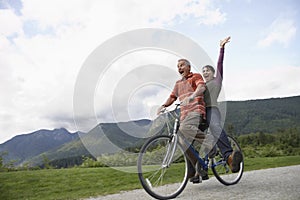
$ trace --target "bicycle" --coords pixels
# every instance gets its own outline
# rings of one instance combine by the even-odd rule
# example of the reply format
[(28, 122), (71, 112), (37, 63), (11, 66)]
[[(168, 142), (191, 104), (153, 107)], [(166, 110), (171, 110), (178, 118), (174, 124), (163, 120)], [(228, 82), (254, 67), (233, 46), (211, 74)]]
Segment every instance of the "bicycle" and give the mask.
[[(183, 191), (187, 184), (188, 180), (188, 160), (185, 154), (184, 148), (178, 143), (179, 135), (177, 134), (179, 127), (179, 114), (176, 113), (180, 104), (176, 104), (174, 112), (169, 111), (164, 113), (168, 120), (170, 116), (175, 118), (172, 131), (171, 126), (173, 125), (169, 122), (167, 123), (167, 130), (168, 134), (161, 134), (155, 135), (146, 141), (142, 147), (139, 154), (137, 163), (138, 171), (138, 176), (142, 186), (148, 194), (157, 199), (171, 199), (177, 197)], [(184, 139), (185, 142), (192, 151), (203, 169), (207, 170), (210, 168), (218, 181), (227, 186), (235, 184), (239, 182), (242, 176), (244, 168), (244, 160), (240, 164), (240, 170), (236, 173), (232, 173), (227, 163), (223, 158), (218, 147), (216, 152), (212, 158), (208, 154), (203, 157), (197, 151), (194, 146)], [(234, 151), (235, 150), (239, 150), (242, 154), (242, 151), (237, 141), (233, 137), (228, 135), (229, 140)], [(206, 134), (210, 134), (206, 127)]]

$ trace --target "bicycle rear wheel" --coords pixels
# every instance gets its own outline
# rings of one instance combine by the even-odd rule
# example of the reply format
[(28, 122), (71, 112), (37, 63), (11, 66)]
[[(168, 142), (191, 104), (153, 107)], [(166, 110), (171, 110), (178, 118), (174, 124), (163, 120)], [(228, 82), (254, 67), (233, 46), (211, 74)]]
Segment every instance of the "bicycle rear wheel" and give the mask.
[[(227, 185), (233, 185), (239, 182), (242, 176), (244, 168), (244, 159), (240, 164), (240, 170), (236, 173), (232, 173), (229, 166), (224, 159), (221, 154), (219, 149), (216, 151), (218, 151), (217, 155), (212, 159), (212, 170), (215, 176), (222, 184)], [(240, 151), (242, 154), (242, 151), (236, 140), (233, 137), (229, 136), (228, 137), (229, 141), (233, 150), (236, 151)]]
[[(137, 165), (138, 165), (138, 173), (139, 179), (143, 187), (148, 194), (155, 198), (160, 199), (169, 199), (174, 198), (180, 194), (184, 189), (186, 185), (188, 180), (187, 175), (187, 161), (183, 150), (180, 145), (173, 141), (173, 137), (165, 135), (161, 135), (152, 138), (145, 143), (140, 152)], [(171, 152), (175, 144), (175, 150), (174, 154)]]

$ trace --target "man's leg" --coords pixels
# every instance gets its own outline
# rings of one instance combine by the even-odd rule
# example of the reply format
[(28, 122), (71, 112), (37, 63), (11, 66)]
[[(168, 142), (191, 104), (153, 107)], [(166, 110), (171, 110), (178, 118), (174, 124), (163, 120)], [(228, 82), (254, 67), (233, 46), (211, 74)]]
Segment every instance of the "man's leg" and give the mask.
[(194, 139), (195, 140), (201, 143), (205, 138), (205, 134), (199, 129), (199, 125), (200, 125), (202, 119), (200, 113), (194, 112), (190, 112), (180, 124), (179, 130), (191, 143)]
[[(193, 177), (191, 176), (193, 173), (193, 176), (197, 174), (196, 171), (195, 167), (197, 162), (197, 159), (194, 153), (189, 147), (194, 139), (198, 142), (202, 143), (205, 138), (205, 136), (203, 132), (198, 129), (199, 125), (201, 121), (201, 116), (199, 113), (193, 112), (188, 114), (186, 118), (181, 122), (179, 129), (179, 135), (183, 134), (181, 135), (183, 136), (179, 137), (179, 142), (183, 147), (184, 148), (189, 161), (188, 163), (189, 171), (189, 178)], [(185, 142), (183, 138), (187, 139), (188, 140), (188, 144)], [(198, 182), (194, 180), (193, 180), (194, 183)], [(198, 176), (198, 180), (199, 182), (199, 174)]]

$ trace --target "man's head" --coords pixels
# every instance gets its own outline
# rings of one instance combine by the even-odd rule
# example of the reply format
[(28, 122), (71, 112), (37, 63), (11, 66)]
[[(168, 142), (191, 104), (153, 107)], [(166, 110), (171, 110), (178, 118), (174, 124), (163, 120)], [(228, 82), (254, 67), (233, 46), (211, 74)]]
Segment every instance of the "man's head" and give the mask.
[(178, 62), (177, 66), (178, 68), (178, 72), (179, 72), (181, 76), (186, 78), (190, 73), (191, 68), (190, 63), (188, 60), (184, 59), (179, 59)]

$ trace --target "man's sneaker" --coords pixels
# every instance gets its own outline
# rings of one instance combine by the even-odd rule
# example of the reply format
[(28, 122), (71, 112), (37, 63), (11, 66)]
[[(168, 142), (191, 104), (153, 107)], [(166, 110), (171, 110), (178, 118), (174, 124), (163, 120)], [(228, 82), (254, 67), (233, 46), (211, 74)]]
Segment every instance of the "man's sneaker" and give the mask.
[(231, 155), (228, 158), (227, 162), (233, 174), (234, 173), (235, 173), (239, 171), (240, 169), (240, 163), (242, 162), (243, 158), (242, 153), (239, 151), (233, 151)]
[(198, 174), (200, 174), (202, 180), (208, 180), (209, 179), (208, 175), (208, 171), (206, 168), (206, 170), (202, 168), (201, 164), (198, 162), (196, 164), (196, 169), (198, 170), (196, 170)]
[(208, 174), (208, 170), (201, 169), (200, 171), (200, 175), (203, 181), (204, 180), (208, 180), (209, 178)]

